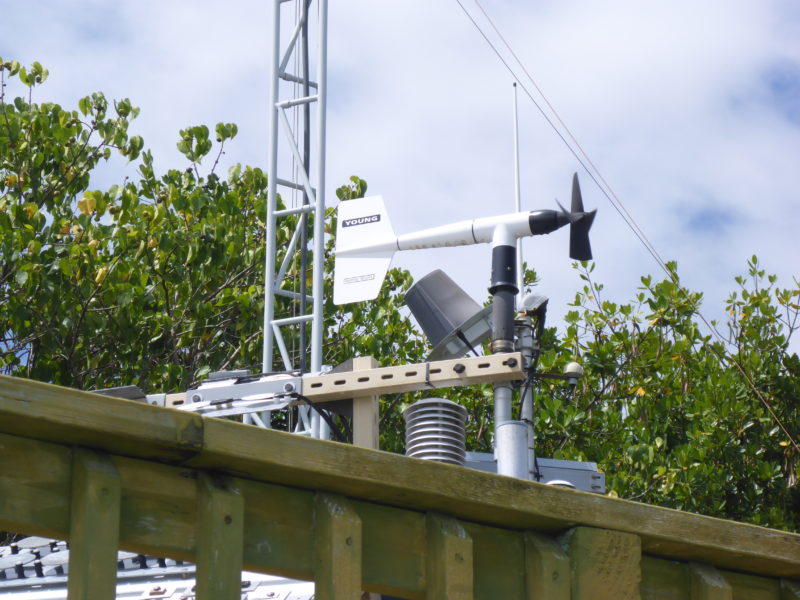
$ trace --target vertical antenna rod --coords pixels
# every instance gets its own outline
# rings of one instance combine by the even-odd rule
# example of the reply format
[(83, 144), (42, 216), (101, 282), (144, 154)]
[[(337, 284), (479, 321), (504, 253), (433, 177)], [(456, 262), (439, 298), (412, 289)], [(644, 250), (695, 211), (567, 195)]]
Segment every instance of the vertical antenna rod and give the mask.
[[(534, 392), (533, 387), (530, 383), (520, 388), (520, 420), (525, 424), (526, 436), (527, 479), (535, 479), (536, 473), (534, 415), (533, 403), (534, 399)], [(515, 211), (521, 212), (520, 161), (519, 156), (519, 129), (517, 84), (513, 81), (514, 133), (514, 169)], [(530, 368), (533, 356), (535, 342), (532, 329), (532, 318), (526, 314), (522, 319), (522, 327), (518, 330), (517, 341), (517, 349), (522, 352), (526, 368)], [(518, 237), (516, 259), (518, 292), (516, 301), (517, 311), (521, 311), (523, 307), (524, 289), (524, 280), (522, 246), (522, 239)]]
[[(519, 132), (518, 116), (517, 85), (514, 81), (513, 86), (514, 126), (514, 153), (515, 209), (516, 212), (521, 212), (520, 173), (519, 148), (519, 140), (518, 136)], [(524, 275), (522, 266), (523, 262), (522, 253), (522, 239), (518, 238), (516, 242), (517, 254), (516, 260), (517, 274), (517, 285), (518, 289), (517, 300), (517, 307), (521, 306), (524, 292)]]

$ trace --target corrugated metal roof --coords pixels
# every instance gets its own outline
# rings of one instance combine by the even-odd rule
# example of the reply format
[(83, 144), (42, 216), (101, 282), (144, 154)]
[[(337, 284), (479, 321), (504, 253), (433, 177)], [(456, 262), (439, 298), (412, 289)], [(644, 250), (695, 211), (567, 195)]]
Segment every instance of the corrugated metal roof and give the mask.
[[(69, 548), (67, 542), (41, 537), (25, 537), (7, 546), (0, 546), (0, 597), (4, 600), (57, 600), (66, 599), (69, 555)], [(124, 551), (118, 551), (117, 596), (118, 600), (195, 600), (195, 564)], [(242, 573), (242, 600), (311, 600), (314, 594), (314, 582), (296, 581), (275, 576), (246, 572)]]

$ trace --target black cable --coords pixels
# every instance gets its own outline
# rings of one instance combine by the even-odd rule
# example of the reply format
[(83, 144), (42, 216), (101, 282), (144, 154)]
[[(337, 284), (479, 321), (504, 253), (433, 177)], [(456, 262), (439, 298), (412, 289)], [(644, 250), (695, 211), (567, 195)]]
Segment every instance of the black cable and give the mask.
[(457, 333), (457, 337), (467, 346), (474, 356), (480, 356), (476, 350), (469, 341), (466, 337), (463, 332), (459, 330)]
[(327, 412), (307, 397), (298, 393), (293, 393), (289, 396), (304, 402), (317, 412), (325, 421), (328, 425), (333, 433), (336, 440), (343, 443), (347, 443), (347, 439), (338, 426)]
[(535, 479), (537, 482), (542, 480), (542, 476), (540, 470), (538, 462), (538, 456), (535, 452), (534, 455), (534, 475)]

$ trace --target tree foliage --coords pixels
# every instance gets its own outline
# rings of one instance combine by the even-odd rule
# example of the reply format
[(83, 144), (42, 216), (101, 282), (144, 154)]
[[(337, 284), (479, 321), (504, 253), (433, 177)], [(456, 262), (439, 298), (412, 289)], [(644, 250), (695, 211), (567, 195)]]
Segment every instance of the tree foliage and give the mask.
[[(0, 371), (84, 389), (136, 384), (150, 391), (180, 391), (213, 369), (260, 367), (263, 282), (266, 176), (259, 168), (233, 166), (224, 177), (216, 171), (225, 146), (238, 134), (234, 124), (188, 127), (179, 132), (177, 147), (187, 160), (183, 166), (158, 173), (142, 139), (128, 132), (139, 111), (127, 99), (109, 103), (100, 92), (83, 98), (74, 111), (33, 99), (48, 73), (38, 62), (26, 69), (14, 61), (0, 61), (0, 334)], [(538, 380), (536, 391), (537, 454), (545, 456), (596, 461), (606, 473), (608, 488), (613, 495), (787, 529), (800, 526), (800, 494), (797, 440), (800, 429), (800, 361), (788, 346), (800, 313), (800, 286), (781, 290), (754, 257), (727, 302), (728, 319), (718, 340), (699, 324), (696, 310), (702, 297), (680, 286), (674, 264), (670, 276), (658, 282), (646, 276), (631, 303), (618, 304), (603, 300), (603, 286), (592, 279), (592, 264), (575, 265), (584, 282), (566, 319), (566, 330), (546, 329), (539, 361), (539, 370), (559, 372), (568, 361), (581, 360), (587, 372), (574, 393), (550, 380)], [(357, 355), (372, 355), (385, 364), (423, 361), (427, 348), (402, 311), (402, 292), (411, 283), (409, 273), (394, 269), (375, 302), (334, 307), (326, 289), (324, 362), (331, 365)], [(448, 392), (468, 409), (469, 449), (490, 451), (493, 409), (490, 385)], [(383, 448), (403, 451), (401, 408), (416, 395), (383, 398)], [(104, 190), (91, 188), (95, 167), (116, 156), (135, 162), (136, 175)], [(336, 192), (342, 202), (365, 195), (367, 183), (355, 176)], [(294, 224), (286, 219), (278, 233), (279, 246), (286, 247)], [(15, 85), (24, 92), (11, 100), (5, 85)], [(335, 214), (329, 210), (325, 231), (335, 231)], [(328, 235), (326, 270), (331, 271), (332, 243)], [(276, 312), (288, 315), (292, 305), (283, 300)], [(298, 276), (298, 265), (290, 265), (290, 275)], [(300, 352), (293, 338), (290, 350)]]
[(738, 288), (727, 301), (728, 320), (720, 339), (703, 332), (696, 312), (702, 297), (680, 286), (674, 264), (669, 264), (670, 276), (659, 282), (643, 276), (642, 287), (632, 303), (616, 304), (602, 299), (603, 285), (591, 279), (592, 264), (580, 268), (585, 284), (574, 300), (574, 310), (567, 315), (567, 332), (542, 356), (542, 368), (557, 370), (568, 360), (579, 358), (588, 372), (575, 394), (565, 397), (563, 387), (545, 385), (538, 395), (537, 431), (539, 451), (547, 456), (597, 461), (606, 474), (608, 488), (619, 496), (701, 513), (784, 528), (797, 528), (800, 523), (800, 495), (797, 435), (800, 430), (800, 360), (789, 349), (789, 339), (798, 326), (800, 286), (792, 290), (778, 288), (753, 257), (748, 266), (749, 276), (737, 278)]
[[(45, 80), (47, 72), (36, 64), (29, 72), (13, 62), (1, 62), (4, 92), (0, 100), (0, 248), (0, 319), (5, 325), (0, 345), (0, 362), (3, 372), (85, 389), (134, 384), (153, 391), (182, 389), (211, 370), (260, 366), (264, 283), (263, 277), (266, 176), (259, 168), (233, 166), (224, 178), (216, 173), (220, 156), (237, 131), (235, 124), (217, 124), (214, 141), (207, 126), (191, 126), (181, 131), (177, 147), (187, 160), (187, 166), (158, 175), (140, 137), (128, 135), (128, 127), (139, 111), (126, 99), (110, 104), (99, 92), (79, 101), (77, 110), (66, 110), (53, 103), (33, 103), (34, 88)], [(332, 330), (325, 357), (330, 364), (357, 353), (404, 357), (415, 347), (411, 340), (410, 325), (398, 316), (396, 294), (387, 291), (366, 309), (349, 310), (327, 305), (326, 323)], [(90, 174), (100, 161), (108, 160), (114, 153), (138, 162), (137, 177), (105, 190), (90, 189)], [(28, 96), (6, 101), (5, 84), (10, 76), (29, 88)], [(286, 219), (277, 234), (279, 248), (287, 245), (294, 223)], [(394, 288), (408, 284), (408, 275), (394, 270), (390, 276)], [(390, 338), (379, 336), (375, 324), (383, 319)], [(362, 195), (367, 183), (343, 188)], [(278, 305), (277, 313), (290, 311), (288, 301)], [(212, 167), (204, 172), (204, 161), (214, 156)]]

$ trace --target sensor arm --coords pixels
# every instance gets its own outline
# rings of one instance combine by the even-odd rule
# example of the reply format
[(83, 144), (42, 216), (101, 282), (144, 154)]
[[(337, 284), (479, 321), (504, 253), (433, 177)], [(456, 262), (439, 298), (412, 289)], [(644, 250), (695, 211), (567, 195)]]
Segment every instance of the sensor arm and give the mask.
[(334, 272), (334, 303), (338, 305), (373, 299), (377, 296), (395, 251), (491, 243), (496, 247), (495, 233), (501, 228), (510, 245), (516, 245), (516, 240), (525, 237), (550, 233), (566, 225), (570, 225), (570, 257), (575, 260), (590, 260), (592, 257), (588, 234), (596, 211), (584, 212), (577, 174), (573, 178), (571, 211), (540, 210), (529, 212), (519, 212), (458, 222), (397, 236), (392, 227), (383, 200), (380, 196), (350, 200), (339, 203), (336, 242), (336, 258)]
[(457, 222), (398, 236), (393, 240), (386, 240), (343, 247), (337, 247), (337, 256), (345, 256), (371, 251), (395, 251), (480, 244), (493, 242), (495, 230), (500, 226), (507, 230), (513, 240), (524, 237), (549, 233), (569, 223), (568, 217), (562, 212), (550, 210), (541, 210), (529, 212), (521, 212)]

